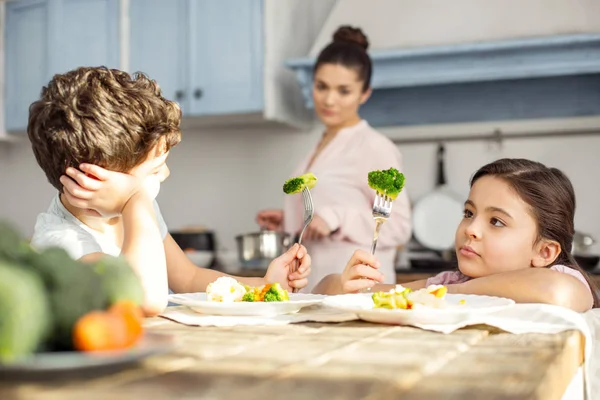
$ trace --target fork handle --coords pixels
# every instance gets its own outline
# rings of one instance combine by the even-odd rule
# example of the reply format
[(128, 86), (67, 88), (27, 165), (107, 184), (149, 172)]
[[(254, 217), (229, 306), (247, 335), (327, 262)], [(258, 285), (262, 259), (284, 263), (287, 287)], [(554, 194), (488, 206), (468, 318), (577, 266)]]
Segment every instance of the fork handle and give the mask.
[[(296, 272), (298, 270), (299, 266), (300, 263), (298, 258), (294, 258), (292, 261), (292, 272)], [(292, 293), (296, 293), (300, 290), (299, 289), (295, 288), (292, 288)]]
[[(374, 255), (378, 239), (379, 233), (380, 228), (383, 223), (386, 220), (377, 217), (376, 222), (374, 236), (371, 248), (371, 254), (373, 254)], [(371, 288), (366, 288), (362, 290), (362, 293), (369, 293), (371, 292)]]
[[(298, 259), (299, 258), (294, 258), (294, 260), (292, 262), (292, 272), (297, 272), (300, 263)], [(305, 230), (307, 226), (307, 223), (303, 228), (301, 232), (297, 243), (300, 245), (301, 245), (303, 235)], [(296, 288), (292, 288), (292, 293), (296, 293), (300, 290)]]
[(378, 219), (380, 218), (376, 219), (376, 224), (375, 229), (374, 236), (371, 248), (371, 254), (374, 255), (377, 244), (379, 233), (380, 228), (384, 221), (383, 219)]
[(309, 224), (304, 224), (303, 229), (302, 229), (298, 239), (298, 244), (301, 245), (302, 241), (303, 235), (308, 225)]

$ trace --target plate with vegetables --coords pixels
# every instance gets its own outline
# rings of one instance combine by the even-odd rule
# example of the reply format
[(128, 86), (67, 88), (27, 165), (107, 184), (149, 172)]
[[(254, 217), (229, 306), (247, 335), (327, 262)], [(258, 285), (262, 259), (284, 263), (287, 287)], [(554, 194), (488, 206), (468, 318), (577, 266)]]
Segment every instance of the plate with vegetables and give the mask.
[(514, 305), (514, 300), (491, 296), (447, 294), (447, 287), (440, 285), (433, 285), (416, 291), (397, 285), (395, 289), (388, 292), (376, 292), (372, 294), (350, 294), (334, 296), (330, 296), (323, 301), (324, 305), (345, 311), (355, 313), (359, 318), (371, 322), (400, 325), (457, 324), (482, 315), (499, 311)]
[(277, 283), (253, 287), (245, 285), (230, 277), (221, 277), (208, 285), (206, 293), (202, 292), (198, 293), (174, 294), (169, 296), (169, 301), (176, 304), (186, 306), (196, 312), (204, 314), (230, 316), (272, 316), (299, 312), (302, 308), (320, 303), (327, 296), (308, 294), (301, 294), (289, 293)]

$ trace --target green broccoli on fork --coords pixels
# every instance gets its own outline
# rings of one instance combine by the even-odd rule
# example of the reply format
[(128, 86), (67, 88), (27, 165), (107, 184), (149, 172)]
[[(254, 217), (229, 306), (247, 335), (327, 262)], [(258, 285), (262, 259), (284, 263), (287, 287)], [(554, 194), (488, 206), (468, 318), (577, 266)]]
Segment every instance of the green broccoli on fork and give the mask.
[(394, 168), (391, 168), (387, 170), (376, 170), (368, 173), (368, 182), (369, 186), (382, 196), (386, 196), (392, 200), (395, 200), (404, 187), (405, 181), (404, 175)]
[(289, 179), (284, 183), (283, 188), (284, 193), (289, 194), (293, 194), (300, 193), (305, 187), (311, 189), (317, 184), (317, 179), (315, 175), (311, 172), (310, 172), (303, 175)]

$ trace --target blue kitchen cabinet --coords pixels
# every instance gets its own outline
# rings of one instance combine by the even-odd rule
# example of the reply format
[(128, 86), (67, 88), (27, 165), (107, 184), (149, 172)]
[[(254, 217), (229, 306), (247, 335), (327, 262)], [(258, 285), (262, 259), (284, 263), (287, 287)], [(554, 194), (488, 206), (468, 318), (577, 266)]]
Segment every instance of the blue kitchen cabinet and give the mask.
[(5, 80), (6, 84), (5, 97), (6, 130), (23, 130), (27, 123), (29, 105), (39, 96), (42, 86), (47, 82), (49, 75), (48, 63), (49, 49), (49, 40), (47, 36), (50, 15), (48, 1), (44, 0), (24, 0), (17, 2), (10, 2), (6, 4), (5, 24)]
[(250, 113), (263, 110), (263, 31), (262, 26), (263, 0), (130, 0), (130, 48), (130, 72), (142, 71), (158, 81), (166, 98), (177, 101), (182, 107), (185, 116), (192, 116)]
[(263, 109), (263, 33), (262, 26), (263, 0), (192, 0), (192, 5), (190, 26), (192, 47), (190, 55), (192, 97), (191, 102), (191, 113), (195, 115), (208, 115), (256, 112)]
[(130, 0), (130, 61), (129, 72), (142, 72), (158, 82), (164, 97), (178, 102), (185, 113), (188, 109), (189, 93), (187, 81), (188, 67), (188, 40), (186, 24), (188, 20), (188, 0)]
[(50, 70), (54, 73), (62, 73), (83, 66), (105, 66), (111, 68), (119, 68), (120, 53), (119, 18), (119, 0), (49, 0), (54, 3), (56, 20), (56, 39), (52, 44), (56, 57), (51, 60)]
[(119, 0), (21, 0), (6, 3), (5, 28), (6, 53), (5, 58), (5, 72), (6, 90), (5, 95), (6, 129), (10, 131), (24, 131), (27, 125), (29, 105), (38, 98), (41, 91), (55, 73), (63, 73), (81, 66), (98, 66), (119, 67)]

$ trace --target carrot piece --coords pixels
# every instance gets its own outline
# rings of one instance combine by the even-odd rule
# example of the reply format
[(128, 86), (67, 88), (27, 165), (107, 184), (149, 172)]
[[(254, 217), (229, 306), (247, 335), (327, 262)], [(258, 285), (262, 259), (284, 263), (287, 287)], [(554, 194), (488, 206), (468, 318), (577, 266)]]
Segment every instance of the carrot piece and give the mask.
[(439, 288), (431, 292), (429, 292), (435, 296), (435, 297), (439, 298), (443, 298), (447, 292), (447, 287), (444, 286), (444, 287)]
[(101, 311), (93, 311), (79, 318), (74, 327), (73, 334), (73, 341), (75, 349), (82, 351), (103, 351), (120, 349), (125, 347), (126, 339), (126, 328), (124, 319), (112, 314)]
[(122, 319), (125, 325), (126, 339), (126, 347), (129, 347), (135, 344), (141, 337), (143, 333), (143, 329), (142, 325), (143, 321), (143, 313), (140, 307), (132, 301), (121, 301), (112, 305), (109, 310), (109, 313), (117, 316)]

